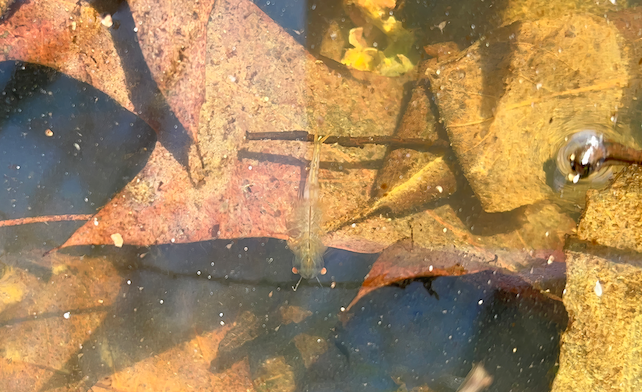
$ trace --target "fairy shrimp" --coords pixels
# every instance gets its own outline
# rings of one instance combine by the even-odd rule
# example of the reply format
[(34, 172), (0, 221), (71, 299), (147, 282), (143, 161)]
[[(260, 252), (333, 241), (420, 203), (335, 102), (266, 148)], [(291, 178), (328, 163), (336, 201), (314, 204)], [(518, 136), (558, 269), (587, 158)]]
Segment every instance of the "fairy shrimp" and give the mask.
[(292, 272), (306, 279), (318, 278), (319, 274), (324, 275), (326, 271), (324, 264), (324, 255), (326, 248), (321, 241), (322, 231), (322, 211), (319, 198), (319, 186), (318, 181), (320, 154), (321, 146), (328, 136), (320, 137), (315, 136), (313, 154), (305, 187), (294, 208), (289, 224), (290, 237), (287, 242), (294, 255)]

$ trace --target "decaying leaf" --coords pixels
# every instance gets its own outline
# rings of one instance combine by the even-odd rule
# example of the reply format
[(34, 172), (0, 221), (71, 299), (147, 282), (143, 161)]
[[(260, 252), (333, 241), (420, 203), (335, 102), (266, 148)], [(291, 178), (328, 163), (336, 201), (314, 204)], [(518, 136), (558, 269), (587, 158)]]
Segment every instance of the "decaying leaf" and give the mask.
[(454, 189), (456, 189), (456, 180), (444, 162), (442, 157), (439, 157), (427, 164), (418, 172), (413, 175), (405, 182), (394, 188), (375, 201), (372, 205), (352, 212), (338, 220), (328, 223), (326, 230), (330, 232), (335, 231), (350, 222), (357, 222), (385, 208), (394, 213), (401, 213), (426, 204), (444, 196), (452, 194)]
[(288, 364), (283, 356), (280, 356), (275, 358), (269, 358), (259, 365), (256, 378), (253, 381), (255, 387), (258, 392), (294, 392), (296, 389), (295, 375), (291, 365)]
[(314, 336), (303, 333), (294, 337), (294, 343), (301, 355), (305, 367), (308, 368), (323, 354), (328, 350), (328, 345), (326, 337)]
[[(66, 245), (111, 243), (110, 234), (118, 231), (131, 244), (145, 244), (198, 241), (214, 238), (270, 237), (287, 238), (286, 219), (297, 196), (301, 173), (305, 173), (305, 157), (311, 146), (300, 142), (245, 142), (246, 131), (286, 130), (303, 129), (321, 134), (362, 136), (375, 134), (388, 136), (393, 132), (403, 94), (403, 78), (392, 79), (370, 74), (362, 76), (368, 83), (352, 78), (350, 73), (335, 72), (319, 62), (281, 28), (249, 1), (218, 1), (209, 19), (207, 39), (206, 99), (202, 109), (197, 145), (202, 159), (189, 173), (159, 146), (140, 175), (97, 214), (100, 225), (86, 224), (68, 241)], [(385, 147), (371, 146), (360, 150), (336, 147), (326, 154), (334, 161), (321, 163), (320, 181), (327, 213), (331, 218), (341, 216), (367, 198), (367, 190), (374, 179), (376, 166), (372, 164), (383, 158)], [(136, 197), (153, 189), (154, 198)], [(191, 181), (200, 177), (199, 184)]]
[(510, 25), (498, 31), (488, 40), (474, 44), (458, 57), (438, 64), (427, 71), (442, 116), (445, 121), (451, 143), (468, 181), (487, 212), (502, 212), (556, 196), (547, 181), (546, 162), (554, 157), (565, 137), (579, 130), (594, 127), (606, 128), (606, 132), (631, 142), (627, 126), (609, 131), (618, 108), (625, 107), (635, 93), (625, 89), (634, 72), (627, 56), (626, 44), (615, 26), (600, 18), (588, 15), (569, 15), (564, 17)]
[(587, 201), (586, 208), (578, 226), (578, 236), (581, 240), (621, 249), (631, 249), (642, 252), (642, 201), (639, 196), (642, 188), (642, 174), (633, 167), (623, 169), (608, 187), (602, 190), (592, 190), (587, 193)]
[[(0, 41), (5, 49), (0, 54), (0, 60), (20, 60), (49, 66), (74, 78), (90, 84), (113, 98), (127, 110), (134, 111), (134, 107), (128, 95), (125, 73), (120, 62), (115, 56), (116, 50), (108, 29), (101, 24), (99, 13), (87, 3), (81, 3), (76, 7), (69, 5), (72, 9), (62, 6), (58, 1), (41, 1), (21, 4), (11, 16), (0, 25)], [(83, 55), (92, 52), (92, 56)]]
[[(500, 278), (497, 283), (499, 287), (509, 292), (518, 293), (523, 296), (550, 297), (559, 300), (564, 287), (565, 275), (564, 262), (548, 263), (545, 259), (534, 260), (533, 265), (537, 265), (537, 271), (534, 267), (522, 269), (516, 273), (508, 268), (500, 262), (497, 254), (487, 250), (469, 248), (465, 250), (446, 247), (428, 249), (420, 247), (408, 240), (404, 240), (386, 249), (377, 260), (363, 283), (357, 295), (351, 302), (347, 309), (348, 310), (367, 294), (379, 288), (396, 282), (419, 277), (456, 276), (487, 270), (497, 271)], [(528, 258), (527, 253), (521, 251), (516, 257), (523, 258)]]
[(138, 28), (136, 36), (140, 43), (142, 54), (149, 69), (160, 90), (181, 123), (194, 140), (198, 137), (200, 110), (205, 98), (206, 28), (211, 11), (215, 3), (215, 0), (201, 0), (197, 2), (185, 1), (166, 1), (144, 0), (130, 3), (133, 18)]
[[(326, 229), (333, 232), (348, 223), (357, 222), (377, 212), (383, 212), (384, 209), (395, 214), (407, 213), (420, 208), (438, 199), (452, 195), (457, 190), (457, 180), (449, 165), (443, 157), (431, 152), (414, 150), (406, 148), (388, 148), (384, 163), (377, 176), (372, 192), (374, 197), (370, 205), (357, 209), (334, 221), (327, 224)], [(436, 120), (432, 112), (430, 99), (427, 95), (426, 79), (421, 79), (417, 83), (412, 93), (399, 126), (394, 135), (401, 138), (422, 138), (434, 142), (440, 139), (436, 129)]]
[[(100, 258), (80, 258), (54, 253), (43, 257), (40, 251), (23, 251), (18, 254), (2, 255), (3, 262), (13, 266), (29, 266), (29, 272), (22, 268), (10, 267), (0, 281), (0, 299), (1, 321), (11, 333), (0, 334), (0, 344), (3, 348), (3, 363), (0, 367), (0, 388), (4, 390), (24, 390), (45, 389), (49, 379), (53, 376), (62, 374), (68, 359), (76, 353), (78, 348), (87, 338), (87, 331), (95, 331), (107, 316), (112, 304), (117, 301), (121, 278), (113, 265)], [(91, 308), (90, 312), (80, 311)]]
[(306, 309), (295, 306), (290, 305), (286, 306), (282, 306), (280, 309), (280, 313), (284, 324), (296, 323), (300, 323), (308, 317), (312, 315), (312, 312)]

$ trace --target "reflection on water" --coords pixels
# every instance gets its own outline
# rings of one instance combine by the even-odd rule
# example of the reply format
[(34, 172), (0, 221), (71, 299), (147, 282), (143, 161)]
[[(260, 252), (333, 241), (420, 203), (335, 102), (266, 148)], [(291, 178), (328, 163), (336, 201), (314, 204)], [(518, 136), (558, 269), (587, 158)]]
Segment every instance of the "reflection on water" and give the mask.
[(619, 133), (612, 128), (602, 124), (587, 124), (578, 119), (571, 119), (564, 124), (564, 131), (560, 133), (554, 141), (557, 152), (555, 159), (555, 168), (550, 174), (551, 183), (549, 183), (558, 194), (562, 203), (568, 202), (584, 206), (586, 190), (591, 189), (599, 189), (604, 187), (612, 177), (614, 172), (622, 168), (607, 166), (593, 173), (587, 178), (578, 178), (578, 181), (573, 181), (575, 174), (571, 168), (568, 159), (569, 154), (583, 144), (589, 136), (597, 134), (602, 135), (606, 139), (630, 145), (635, 145), (631, 139)]

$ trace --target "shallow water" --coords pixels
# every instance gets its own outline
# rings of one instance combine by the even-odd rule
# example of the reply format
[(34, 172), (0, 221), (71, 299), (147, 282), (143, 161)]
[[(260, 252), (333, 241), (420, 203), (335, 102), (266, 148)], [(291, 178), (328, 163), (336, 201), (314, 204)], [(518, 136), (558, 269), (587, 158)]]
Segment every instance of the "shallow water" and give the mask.
[[(536, 190), (547, 197), (502, 212), (488, 202), (493, 183), (475, 183), (465, 160), (491, 151), (499, 158), (515, 154), (517, 167), (532, 150), (491, 150), (501, 144), (467, 154), (447, 140), (461, 124), (448, 123), (448, 112), (418, 64), (429, 56), (422, 46), (455, 42), (461, 50), (492, 40), (498, 27), (519, 19), (510, 29), (543, 16), (537, 3), (524, 5), (522, 14), (505, 2), (407, 2), (390, 11), (415, 38), (402, 54), (380, 31), (360, 37), (389, 57), (392, 65), (356, 72), (330, 57), (340, 36), (346, 41), (339, 51), (349, 49), (348, 32), (361, 19), (340, 3), (296, 0), (226, 1), (192, 4), (99, 2), (63, 9), (49, 3), (14, 3), (6, 12), (0, 39), (5, 49), (0, 66), (0, 299), (0, 391), (70, 390), (387, 391), (456, 391), (474, 364), (481, 363), (494, 379), (488, 391), (548, 391), (556, 374), (561, 335), (569, 322), (561, 297), (565, 235), (573, 233), (587, 189), (604, 183), (574, 187), (555, 177), (554, 154), (532, 170), (542, 174)], [(326, 237), (325, 274), (302, 282), (292, 271), (292, 253), (287, 246), (286, 218), (305, 179), (311, 148), (300, 140), (245, 140), (246, 132), (283, 132), (303, 130), (312, 134), (412, 138), (403, 133), (416, 128), (424, 144), (402, 150), (383, 145), (323, 145), (319, 173), (325, 217), (339, 228)], [(636, 109), (594, 125), (634, 145), (640, 138)], [(532, 138), (550, 140), (550, 145), (531, 143), (543, 157), (565, 138), (557, 128), (540, 128)], [(372, 213), (358, 215), (398, 186), (407, 192)], [(498, 93), (487, 74), (481, 88), (470, 96)], [(586, 126), (583, 118), (565, 121), (567, 132)], [(402, 76), (391, 77), (404, 63), (403, 56), (414, 66)], [(620, 8), (597, 9), (591, 4), (584, 12), (620, 12)], [(479, 144), (494, 139), (484, 133)]]

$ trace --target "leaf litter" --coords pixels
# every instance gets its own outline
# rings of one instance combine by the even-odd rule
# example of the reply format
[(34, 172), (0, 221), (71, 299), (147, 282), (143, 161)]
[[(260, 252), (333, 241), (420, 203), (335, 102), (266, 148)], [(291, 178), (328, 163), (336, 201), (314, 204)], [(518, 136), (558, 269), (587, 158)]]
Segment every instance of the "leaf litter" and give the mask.
[[(188, 171), (168, 157), (168, 151), (159, 146), (142, 174), (97, 215), (101, 227), (97, 231), (91, 222), (74, 236), (66, 245), (110, 243), (112, 233), (121, 233), (128, 243), (144, 245), (157, 243), (188, 242), (211, 238), (233, 238), (267, 235), (286, 238), (285, 217), (297, 190), (290, 186), (299, 179), (301, 173), (283, 160), (276, 162), (258, 159), (237, 159), (236, 153), (245, 142), (242, 135), (253, 130), (329, 128), (324, 134), (348, 135), (393, 134), (395, 127), (395, 117), (401, 109), (402, 80), (391, 80), (363, 74), (353, 79), (350, 74), (331, 71), (311, 58), (274, 24), (251, 5), (243, 2), (220, 2), (211, 16), (218, 26), (208, 28), (208, 62), (213, 61), (213, 67), (205, 67), (206, 99), (199, 116), (197, 140), (203, 159), (192, 159)], [(327, 244), (355, 250), (378, 251), (403, 238), (411, 237), (411, 245), (430, 245), (437, 248), (457, 246), (477, 251), (483, 261), (492, 260), (499, 265), (514, 270), (533, 262), (541, 262), (561, 248), (561, 236), (570, 231), (574, 223), (554, 204), (539, 202), (507, 216), (520, 218), (522, 223), (517, 229), (480, 232), (479, 223), (488, 225), (505, 220), (506, 215), (490, 216), (480, 208), (467, 216), (456, 203), (437, 204), (431, 209), (393, 217), (373, 216), (382, 207), (395, 207), (400, 200), (405, 201), (401, 191), (419, 182), (415, 175), (395, 193), (391, 191), (380, 201), (371, 202), (368, 190), (377, 180), (377, 174), (364, 163), (368, 161), (382, 163), (388, 151), (375, 147), (355, 152), (337, 147), (336, 154), (349, 159), (322, 164), (322, 185), (327, 191), (332, 219), (338, 219), (365, 204), (372, 203), (359, 223), (328, 235)], [(256, 46), (260, 35), (238, 30), (240, 23), (235, 17), (252, 20), (258, 31), (279, 31), (275, 39)], [(282, 157), (304, 156), (306, 148), (295, 143), (274, 143)], [(350, 102), (353, 96), (333, 97), (340, 86), (365, 99)], [(265, 57), (275, 60), (276, 66), (262, 74), (258, 62), (265, 64)], [(93, 76), (92, 84), (110, 84), (111, 76)], [(267, 154), (266, 142), (253, 145), (254, 152)], [(307, 79), (314, 88), (302, 94), (299, 87)], [(153, 199), (136, 196), (149, 193), (143, 187), (157, 190)], [(512, 254), (493, 251), (500, 248), (519, 249)], [(359, 84), (365, 78), (374, 88), (373, 92)], [(240, 36), (236, 41), (219, 37), (231, 33)], [(457, 263), (450, 262), (448, 273), (457, 273)], [(264, 76), (279, 74), (274, 85)], [(292, 83), (288, 82), (299, 68), (307, 72), (297, 74)], [(475, 197), (471, 191), (459, 189), (466, 196)], [(355, 119), (350, 113), (359, 113), (363, 120)], [(261, 45), (268, 46), (270, 50), (261, 52)], [(251, 64), (246, 71), (239, 64)], [(228, 102), (240, 95), (239, 102)], [(30, 10), (29, 5), (22, 5), (25, 12)], [(338, 196), (344, 190), (345, 199)], [(123, 87), (113, 91), (127, 91)]]

